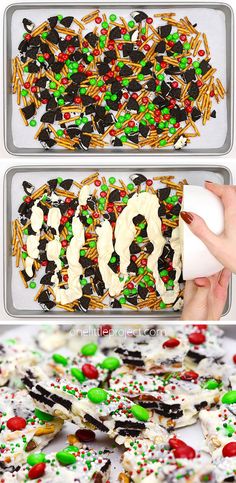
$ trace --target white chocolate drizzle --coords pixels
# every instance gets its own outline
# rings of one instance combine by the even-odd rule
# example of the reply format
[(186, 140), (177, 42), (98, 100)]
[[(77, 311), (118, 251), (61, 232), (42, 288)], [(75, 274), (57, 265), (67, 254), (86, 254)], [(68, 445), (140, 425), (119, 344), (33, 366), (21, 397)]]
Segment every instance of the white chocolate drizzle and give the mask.
[(53, 207), (51, 209), (50, 207), (48, 214), (47, 225), (51, 227), (56, 230), (56, 233), (59, 234), (59, 229), (61, 217), (61, 213), (59, 208)]
[(33, 274), (33, 269), (34, 259), (29, 256), (27, 256), (25, 260), (25, 270), (27, 274), (29, 277), (33, 277), (34, 273)]
[[(159, 201), (156, 195), (148, 192), (142, 192), (129, 199), (127, 205), (117, 219), (115, 230), (115, 250), (120, 258), (120, 269), (122, 280), (120, 280), (119, 275), (114, 273), (108, 264), (114, 250), (112, 236), (112, 229), (110, 224), (106, 219), (103, 223), (96, 231), (98, 236), (97, 244), (98, 256), (98, 264), (106, 288), (111, 296), (116, 296), (120, 294), (123, 289), (125, 284), (125, 280), (128, 275), (128, 267), (130, 263), (130, 252), (129, 248), (136, 234), (136, 229), (132, 219), (139, 214), (145, 217), (147, 224), (147, 234), (150, 241), (153, 245), (153, 252), (149, 255), (147, 267), (153, 272), (155, 280), (156, 288), (164, 303), (168, 304), (174, 302), (178, 294), (179, 286), (177, 280), (174, 289), (167, 290), (164, 283), (160, 277), (158, 269), (158, 260), (163, 251), (166, 241), (162, 233), (161, 224), (161, 220), (158, 215), (159, 205)], [(180, 262), (179, 229), (174, 229), (170, 243), (174, 251), (173, 267), (176, 271), (176, 280), (180, 277)]]
[(42, 209), (38, 206), (39, 200), (37, 200), (32, 207), (32, 212), (30, 222), (32, 229), (37, 235), (29, 235), (27, 239), (27, 244), (26, 242), (28, 256), (25, 260), (24, 264), (26, 273), (29, 277), (33, 277), (33, 268), (32, 270), (34, 260), (39, 257), (39, 250), (38, 248), (40, 240), (40, 230), (42, 226), (44, 219), (44, 214)]
[(28, 256), (32, 258), (33, 259), (37, 259), (39, 255), (39, 251), (38, 247), (40, 239), (40, 235), (39, 234), (37, 235), (29, 235), (27, 239), (27, 250)]
[[(85, 242), (84, 226), (78, 217), (81, 206), (86, 205), (90, 193), (90, 189), (89, 185), (84, 185), (81, 189), (79, 195), (79, 203), (72, 221), (72, 230), (73, 236), (67, 249), (66, 255), (68, 263), (68, 288), (66, 289), (59, 287), (59, 279), (57, 273), (51, 278), (55, 285), (53, 287), (57, 303), (61, 303), (63, 305), (70, 303), (77, 299), (81, 298), (82, 294), (82, 288), (80, 282), (80, 277), (83, 273), (83, 269), (79, 261), (80, 251)], [(57, 272), (61, 269), (58, 267)], [(47, 246), (51, 243), (50, 241)]]
[(44, 215), (43, 211), (38, 205), (38, 201), (33, 205), (32, 210), (31, 218), (30, 220), (31, 226), (34, 232), (38, 233), (40, 230), (42, 226), (44, 219)]
[(162, 298), (165, 297), (166, 289), (164, 284), (159, 275), (157, 261), (161, 255), (166, 242), (162, 234), (161, 225), (161, 220), (158, 215), (159, 206), (160, 206), (158, 198), (156, 195), (148, 192), (141, 192), (143, 193), (136, 194), (128, 201), (127, 205), (117, 219), (115, 230), (115, 240), (116, 238), (115, 249), (116, 253), (120, 256), (120, 270), (123, 277), (128, 277), (127, 269), (130, 263), (130, 252), (129, 248), (135, 236), (136, 231), (133, 219), (136, 215), (140, 214), (145, 217), (147, 224), (147, 234), (150, 241), (153, 245), (153, 251), (148, 258), (148, 267), (153, 273), (155, 280), (157, 290)]
[(102, 278), (105, 285), (106, 289), (108, 289), (111, 296), (115, 296), (119, 295), (122, 290), (124, 286), (124, 281), (120, 281), (118, 274), (115, 274), (108, 264), (114, 250), (112, 238), (112, 228), (108, 220), (104, 220), (104, 221), (100, 227), (97, 227), (96, 232), (98, 236), (97, 242), (98, 260), (99, 269), (101, 273)]
[[(179, 291), (179, 283), (178, 281), (181, 274), (181, 259), (180, 238), (180, 231), (179, 227), (175, 227), (177, 228), (173, 229), (172, 234), (170, 241), (171, 248), (173, 249), (174, 253), (172, 264), (173, 268), (176, 272), (175, 277), (175, 284), (172, 291), (167, 291), (165, 298), (165, 301), (163, 297), (163, 301), (166, 303), (173, 303), (176, 299), (178, 295)], [(180, 303), (181, 305), (181, 300)]]
[(62, 269), (61, 268), (61, 261), (59, 257), (60, 257), (61, 245), (60, 241), (55, 238), (56, 239), (51, 240), (47, 243), (46, 248), (47, 257), (48, 261), (53, 261), (56, 263), (57, 269), (58, 270)]
[(59, 208), (55, 207), (51, 207), (53, 208), (50, 208), (48, 214), (47, 225), (55, 230), (56, 232), (55, 238), (47, 243), (46, 249), (47, 257), (48, 261), (54, 261), (59, 272), (61, 269), (61, 262), (60, 258), (61, 246), (59, 234), (59, 229), (61, 217), (61, 213)]
[[(139, 214), (145, 217), (147, 224), (147, 235), (153, 246), (153, 251), (148, 257), (147, 266), (153, 273), (157, 290), (164, 303), (169, 304), (174, 302), (179, 292), (179, 285), (178, 281), (181, 271), (181, 256), (179, 234), (179, 227), (173, 229), (170, 244), (174, 252), (173, 261), (173, 268), (176, 272), (175, 283), (173, 289), (167, 289), (159, 274), (158, 267), (158, 260), (163, 251), (166, 241), (162, 233), (161, 222), (158, 212), (160, 206), (158, 198), (155, 193), (141, 192), (133, 195), (117, 219), (115, 229), (115, 250), (120, 258), (120, 276), (109, 267), (109, 262), (114, 251), (113, 238), (113, 230), (108, 220), (104, 220), (101, 226), (96, 228), (97, 238), (98, 264), (106, 289), (112, 297), (118, 296), (123, 290), (128, 273), (128, 267), (130, 263), (130, 246), (136, 235), (136, 228), (132, 219)], [(57, 303), (67, 304), (82, 297), (82, 288), (80, 282), (80, 277), (84, 271), (79, 261), (80, 251), (85, 242), (84, 227), (79, 218), (81, 206), (85, 206), (90, 195), (90, 185), (84, 185), (78, 194), (79, 202), (72, 221), (72, 230), (73, 236), (67, 249), (66, 255), (68, 263), (68, 288), (64, 289), (59, 286), (60, 281), (58, 275), (61, 269), (61, 262), (60, 258), (61, 248), (59, 229), (62, 214), (58, 207), (49, 208), (47, 224), (56, 231), (55, 237), (47, 243), (46, 250), (48, 261), (54, 261), (56, 265), (55, 273), (51, 279), (54, 284), (54, 291)], [(44, 213), (36, 201), (32, 209), (31, 226), (37, 235), (29, 235), (27, 239), (27, 248), (28, 256), (25, 262), (25, 269), (28, 276), (33, 277), (33, 261), (39, 257), (38, 247), (40, 239), (40, 231), (44, 218)]]

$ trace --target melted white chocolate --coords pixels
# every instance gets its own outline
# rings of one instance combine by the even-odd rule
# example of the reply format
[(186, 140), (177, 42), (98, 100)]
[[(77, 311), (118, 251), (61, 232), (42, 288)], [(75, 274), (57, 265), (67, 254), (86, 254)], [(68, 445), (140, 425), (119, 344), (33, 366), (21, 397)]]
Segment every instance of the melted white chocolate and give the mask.
[(90, 192), (90, 185), (84, 185), (81, 189), (79, 195), (79, 203), (72, 221), (72, 228), (73, 236), (67, 249), (66, 255), (68, 263), (68, 288), (66, 289), (59, 287), (59, 279), (57, 273), (52, 277), (52, 281), (56, 284), (53, 288), (56, 298), (57, 303), (61, 303), (63, 305), (70, 303), (77, 299), (81, 298), (82, 294), (82, 288), (80, 282), (80, 277), (83, 273), (83, 269), (79, 261), (80, 251), (85, 242), (84, 226), (83, 225), (78, 217), (81, 206), (86, 205)]
[(53, 261), (56, 263), (58, 271), (59, 270), (61, 269), (61, 261), (59, 257), (60, 257), (61, 245), (60, 241), (55, 238), (54, 240), (50, 240), (47, 244), (46, 249), (47, 257), (48, 261)]
[[(39, 250), (38, 248), (40, 237), (39, 233), (38, 235), (29, 235), (27, 239), (27, 250), (28, 256), (32, 258), (33, 259), (37, 259), (39, 255)], [(29, 273), (28, 275), (30, 276)]]
[(43, 210), (39, 207), (38, 206), (38, 201), (33, 205), (32, 210), (32, 212), (30, 222), (31, 222), (31, 226), (34, 232), (38, 233), (40, 230), (42, 226), (44, 219), (44, 215)]
[(42, 226), (44, 219), (44, 214), (42, 209), (38, 205), (39, 201), (37, 200), (34, 204), (32, 208), (32, 212), (30, 222), (32, 229), (37, 235), (29, 235), (27, 239), (27, 250), (28, 256), (25, 261), (25, 270), (28, 276), (31, 277), (33, 276), (33, 269), (32, 271), (33, 261), (30, 259), (37, 259), (39, 255), (39, 251), (38, 249), (40, 238), (40, 230)]
[(98, 236), (97, 243), (98, 259), (98, 263), (102, 278), (105, 285), (106, 289), (108, 289), (111, 296), (116, 296), (120, 294), (124, 286), (125, 281), (120, 281), (118, 274), (115, 274), (108, 264), (114, 250), (112, 238), (113, 237), (112, 228), (108, 220), (105, 220), (100, 227), (97, 227), (96, 231)]
[[(117, 219), (115, 230), (115, 239), (116, 237), (115, 249), (120, 258), (120, 268), (121, 274), (126, 278), (128, 274), (127, 269), (130, 263), (130, 252), (129, 248), (135, 236), (136, 231), (133, 219), (136, 215), (140, 214), (145, 217), (147, 224), (147, 231), (148, 237), (154, 248), (152, 253), (148, 258), (148, 267), (153, 273), (156, 283), (156, 288), (165, 303), (167, 292), (165, 286), (159, 275), (157, 260), (161, 256), (165, 243), (165, 239), (162, 234), (161, 225), (161, 220), (158, 215), (159, 205), (158, 197), (154, 194), (146, 192), (142, 192), (130, 198), (127, 205)], [(172, 297), (168, 294), (168, 300)], [(174, 301), (176, 295), (172, 295)]]
[(61, 215), (60, 209), (55, 207), (52, 208), (50, 208), (48, 214), (48, 218), (47, 222), (48, 226), (49, 226), (55, 229), (58, 235), (58, 230), (60, 225)]
[[(118, 275), (114, 273), (108, 264), (114, 250), (112, 229), (110, 224), (106, 219), (101, 226), (97, 228), (98, 240), (97, 239), (98, 263), (105, 286), (111, 296), (116, 296), (120, 294), (124, 287), (126, 278), (128, 274), (127, 270), (130, 263), (130, 246), (136, 234), (136, 229), (132, 219), (139, 214), (144, 216), (147, 222), (147, 234), (150, 241), (153, 245), (153, 250), (148, 259), (148, 268), (152, 270), (156, 285), (156, 288), (164, 302), (168, 304), (174, 302), (179, 292), (179, 285), (177, 280), (174, 289), (166, 290), (165, 284), (160, 277), (158, 269), (158, 259), (161, 255), (165, 244), (165, 239), (162, 234), (161, 225), (161, 221), (158, 215), (159, 206), (159, 201), (156, 195), (148, 192), (144, 192), (135, 195), (129, 200), (127, 205), (117, 219), (115, 230), (115, 250), (120, 257), (120, 270), (123, 280), (121, 281)], [(174, 251), (173, 267), (176, 271), (176, 280), (179, 278), (181, 270), (180, 265), (179, 231), (177, 227), (173, 232), (170, 244)]]
[(33, 277), (33, 267), (34, 259), (29, 256), (25, 259), (25, 270), (27, 274), (29, 277)]

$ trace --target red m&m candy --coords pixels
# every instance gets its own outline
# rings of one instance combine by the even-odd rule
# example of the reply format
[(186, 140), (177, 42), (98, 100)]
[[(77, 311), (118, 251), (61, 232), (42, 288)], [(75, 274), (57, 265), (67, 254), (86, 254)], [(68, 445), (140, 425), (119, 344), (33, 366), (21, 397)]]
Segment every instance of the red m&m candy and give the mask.
[(95, 433), (91, 430), (87, 429), (80, 429), (76, 431), (75, 435), (78, 440), (82, 442), (90, 442), (94, 441), (96, 437)]
[(206, 340), (206, 339), (205, 335), (201, 332), (195, 332), (191, 334), (189, 334), (188, 338), (190, 343), (195, 345), (199, 345), (203, 344)]
[(198, 374), (196, 372), (192, 371), (185, 371), (185, 372), (181, 374), (180, 378), (183, 380), (190, 381), (192, 380), (196, 380), (198, 378)]
[(236, 455), (236, 442), (230, 442), (223, 447), (222, 452), (223, 456), (226, 457), (235, 457)]
[(180, 439), (176, 437), (174, 437), (169, 439), (169, 444), (172, 449), (176, 449), (181, 447), (183, 446), (187, 446), (185, 442)]
[(18, 416), (10, 418), (7, 422), (7, 427), (12, 431), (18, 431), (23, 429), (26, 427), (26, 423), (27, 424), (25, 419), (21, 417), (16, 417)]
[(82, 367), (83, 374), (89, 379), (97, 379), (99, 374), (97, 368), (91, 364), (87, 363), (88, 364), (84, 364)]
[(46, 464), (44, 463), (39, 463), (35, 465), (29, 470), (28, 476), (31, 480), (39, 478), (43, 476), (45, 472), (46, 466)]
[(175, 458), (179, 458), (194, 459), (196, 455), (195, 451), (192, 447), (185, 445), (180, 445), (174, 450), (174, 454)]

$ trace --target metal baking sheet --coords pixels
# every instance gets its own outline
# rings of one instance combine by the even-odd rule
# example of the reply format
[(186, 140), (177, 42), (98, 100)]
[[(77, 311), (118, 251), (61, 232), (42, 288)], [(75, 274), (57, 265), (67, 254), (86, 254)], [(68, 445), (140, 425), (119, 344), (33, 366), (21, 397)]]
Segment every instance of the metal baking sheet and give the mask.
[[(15, 261), (11, 254), (11, 221), (18, 216), (18, 210), (21, 200), (21, 185), (24, 180), (28, 180), (37, 187), (43, 185), (46, 180), (60, 176), (74, 178), (78, 180), (84, 178), (95, 171), (97, 167), (82, 167), (58, 165), (57, 167), (48, 165), (42, 168), (41, 166), (22, 166), (10, 168), (5, 174), (4, 187), (4, 295), (5, 310), (9, 316), (20, 318), (75, 318), (79, 319), (100, 318), (127, 318), (135, 320), (140, 317), (144, 317), (156, 319), (175, 319), (180, 316), (180, 312), (175, 312), (171, 310), (150, 311), (144, 310), (137, 312), (126, 310), (109, 309), (90, 311), (86, 313), (78, 312), (72, 313), (56, 309), (46, 313), (38, 309), (37, 303), (32, 301), (38, 289), (27, 291), (20, 278), (19, 272), (15, 265)], [(157, 168), (148, 166), (139, 170), (148, 177), (163, 175), (173, 175), (179, 180), (186, 178), (190, 184), (203, 185), (205, 180), (211, 181), (223, 184), (230, 184), (232, 181), (232, 175), (230, 171), (227, 167), (220, 166), (200, 165), (194, 165), (190, 167), (175, 164), (171, 166), (166, 166), (162, 165)], [(127, 180), (131, 174), (135, 172), (133, 168), (116, 165), (112, 168), (102, 166), (99, 170), (100, 175), (104, 175), (105, 177), (114, 176), (118, 178), (122, 175), (122, 179)], [(232, 296), (230, 288), (224, 314), (225, 316), (230, 309)]]
[[(115, 155), (124, 154), (134, 155), (138, 153), (150, 155), (172, 155), (176, 156), (193, 154), (198, 155), (220, 155), (228, 153), (231, 149), (233, 140), (233, 107), (234, 45), (233, 38), (234, 24), (232, 8), (225, 3), (217, 2), (204, 3), (200, 2), (155, 2), (151, 4), (146, 4), (137, 3), (131, 0), (128, 4), (123, 1), (116, 5), (104, 2), (100, 12), (109, 14), (113, 11), (120, 15), (124, 15), (133, 10), (144, 10), (151, 16), (156, 12), (175, 11), (179, 17), (186, 15), (199, 25), (199, 30), (207, 34), (212, 56), (212, 61), (217, 70), (218, 74), (227, 90), (227, 96), (217, 107), (217, 119), (211, 119), (205, 126), (197, 125), (201, 133), (200, 137), (192, 138), (190, 144), (182, 150), (176, 152), (173, 147), (162, 149), (153, 149), (149, 148), (140, 150), (132, 148), (116, 148), (109, 146), (103, 149), (90, 149), (86, 151), (79, 150), (79, 154)], [(27, 128), (22, 121), (15, 97), (11, 93), (11, 58), (16, 55), (22, 29), (22, 18), (25, 16), (38, 24), (46, 18), (59, 12), (63, 15), (73, 15), (79, 18), (95, 8), (100, 7), (99, 1), (88, 4), (72, 3), (60, 3), (56, 4), (35, 2), (33, 4), (23, 3), (10, 5), (5, 12), (4, 30), (5, 46), (5, 110), (5, 146), (8, 152), (15, 155), (34, 155), (61, 156), (67, 154), (71, 156), (78, 156), (78, 151), (70, 151), (57, 147), (46, 151), (34, 140), (35, 128)]]

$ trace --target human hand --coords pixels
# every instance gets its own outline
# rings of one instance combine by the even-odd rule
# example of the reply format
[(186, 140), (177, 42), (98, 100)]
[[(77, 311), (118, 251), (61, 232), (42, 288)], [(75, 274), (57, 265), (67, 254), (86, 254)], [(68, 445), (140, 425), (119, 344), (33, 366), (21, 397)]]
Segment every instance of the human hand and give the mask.
[(215, 321), (220, 319), (226, 302), (229, 281), (230, 279), (231, 273), (228, 269), (224, 269), (217, 274), (207, 278), (199, 278), (192, 281), (187, 281), (185, 286), (184, 295), (184, 305), (181, 320), (196, 321)]
[(182, 218), (188, 225), (191, 231), (206, 245), (209, 250), (221, 264), (232, 272), (236, 273), (236, 186), (228, 186), (215, 184), (207, 181), (205, 184), (207, 189), (208, 189), (220, 198), (224, 207), (224, 214), (225, 224), (223, 233), (217, 236), (208, 228), (204, 220), (196, 214), (191, 212), (181, 212), (180, 214)]

